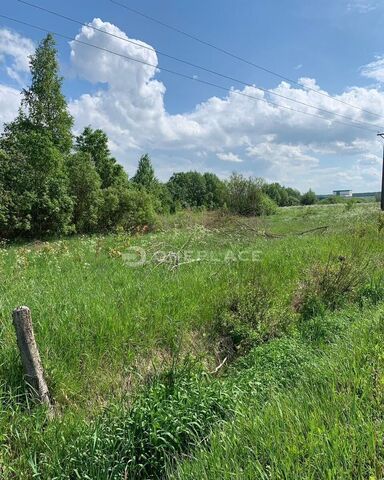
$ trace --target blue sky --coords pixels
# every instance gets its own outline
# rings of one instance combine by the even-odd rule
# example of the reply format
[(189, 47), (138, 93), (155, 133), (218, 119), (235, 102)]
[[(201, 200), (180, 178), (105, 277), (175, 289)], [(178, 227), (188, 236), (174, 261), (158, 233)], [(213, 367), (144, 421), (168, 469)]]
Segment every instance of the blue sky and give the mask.
[[(263, 96), (280, 104), (316, 113), (316, 107), (345, 115), (354, 120), (384, 125), (384, 119), (372, 116), (296, 85), (289, 85), (282, 80), (222, 54), (132, 13), (106, 0), (60, 1), (34, 0), (30, 1), (110, 32), (143, 42), (154, 48), (255, 85), (248, 87), (205, 73), (100, 33), (82, 30), (79, 26), (11, 0), (3, 0), (0, 13), (20, 19), (94, 44), (159, 65), (160, 71), (124, 60), (81, 45), (58, 39), (59, 59), (65, 80), (64, 87), (78, 132), (87, 124), (105, 129), (110, 136), (112, 151), (132, 175), (139, 157), (145, 151), (150, 152), (160, 178), (165, 179), (174, 171), (190, 169), (214, 171), (225, 178), (234, 170), (250, 175), (260, 176), (305, 190), (310, 187), (323, 194), (335, 188), (352, 188), (356, 190), (380, 190), (380, 146), (373, 133), (292, 113), (202, 84), (181, 79), (160, 70), (167, 67), (254, 96), (266, 95), (256, 87), (263, 87), (313, 105), (312, 110), (272, 96)], [(294, 80), (304, 79), (302, 83), (361, 108), (384, 115), (384, 95), (381, 88), (384, 77), (384, 50), (381, 46), (384, 7), (374, 0), (347, 0), (303, 1), (210, 0), (205, 2), (132, 0), (118, 0), (150, 15)], [(9, 121), (17, 107), (16, 91), (28, 81), (25, 59), (44, 33), (0, 18), (0, 122)]]

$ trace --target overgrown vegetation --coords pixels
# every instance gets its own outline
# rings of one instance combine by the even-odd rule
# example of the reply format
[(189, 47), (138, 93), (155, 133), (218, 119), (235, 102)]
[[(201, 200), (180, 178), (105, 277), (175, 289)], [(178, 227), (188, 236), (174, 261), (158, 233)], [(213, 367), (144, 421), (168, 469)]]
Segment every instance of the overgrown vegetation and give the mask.
[(77, 233), (97, 233), (122, 229), (129, 232), (148, 230), (154, 227), (156, 214), (165, 214), (183, 209), (229, 210), (240, 215), (267, 215), (275, 213), (277, 207), (313, 203), (317, 200), (312, 191), (302, 196), (298, 191), (275, 184), (268, 185), (261, 179), (244, 177), (235, 174), (227, 181), (220, 180), (214, 173), (180, 172), (173, 174), (167, 183), (162, 183), (157, 179), (149, 155), (141, 155), (136, 173), (130, 181), (123, 168), (112, 156), (108, 146), (108, 137), (103, 131), (86, 126), (81, 134), (74, 138), (72, 132), (73, 120), (68, 111), (66, 100), (61, 90), (63, 80), (60, 76), (54, 38), (49, 34), (41, 43), (30, 60), (31, 76), (31, 86), (21, 92), (23, 97), (17, 118), (5, 126), (0, 142), (0, 238), (40, 238)]
[[(314, 385), (317, 370), (333, 382), (328, 361), (341, 362), (352, 385), (366, 370), (354, 367), (344, 355), (344, 345), (362, 345), (366, 341), (355, 332), (366, 329), (379, 311), (384, 292), (381, 219), (375, 204), (362, 204), (349, 211), (343, 205), (284, 208), (271, 217), (246, 219), (212, 212), (181, 212), (163, 218), (160, 232), (133, 236), (120, 232), (114, 235), (72, 238), (67, 240), (4, 246), (0, 249), (1, 347), (0, 353), (2, 410), (0, 416), (2, 478), (82, 479), (161, 478), (174, 474), (182, 478), (225, 478), (228, 469), (242, 479), (244, 461), (250, 478), (264, 478), (270, 462), (276, 472), (296, 472), (300, 478), (299, 457), (292, 452), (285, 457), (272, 450), (265, 457), (273, 429), (283, 444), (301, 445), (300, 435), (309, 420), (303, 413), (313, 408), (322, 419), (327, 402), (316, 403), (309, 389), (320, 394)], [(55, 418), (48, 423), (45, 412), (26, 397), (10, 316), (11, 308), (20, 303), (30, 306), (56, 412)], [(341, 461), (343, 452), (327, 455), (326, 445), (333, 440), (323, 435), (317, 443), (305, 445), (316, 466), (315, 445), (341, 478), (349, 472)], [(274, 399), (302, 412), (302, 428), (293, 422), (292, 430), (284, 430)], [(146, 263), (130, 269), (125, 256), (139, 247), (146, 252)], [(381, 435), (361, 404), (360, 417), (369, 432)], [(364, 461), (374, 469), (371, 457), (360, 456), (357, 472)], [(340, 439), (360, 438), (354, 430), (349, 438), (340, 426)], [(262, 423), (264, 443), (255, 439)], [(380, 346), (381, 332), (371, 336)], [(294, 440), (287, 433), (299, 428)], [(312, 230), (320, 225), (328, 225), (326, 230)], [(239, 447), (247, 445), (248, 457)], [(320, 388), (334, 389), (333, 383)]]
[[(286, 384), (291, 388), (279, 389), (275, 383), (261, 402), (258, 396), (246, 395), (238, 401), (236, 419), (215, 432), (211, 437), (207, 448), (201, 449), (195, 458), (183, 463), (171, 478), (188, 479), (220, 479), (225, 478), (248, 479), (286, 478), (305, 479), (323, 479), (328, 478), (349, 479), (382, 478), (384, 471), (384, 457), (381, 439), (383, 432), (383, 391), (382, 386), (383, 358), (380, 345), (383, 340), (383, 309), (374, 313), (368, 312), (361, 318), (362, 313), (342, 312), (341, 316), (348, 316), (348, 323), (343, 332), (333, 336), (333, 344), (325, 348), (319, 353), (314, 353), (300, 365), (300, 370), (292, 369), (293, 377), (289, 377)], [(266, 369), (275, 362), (273, 357), (267, 362)], [(294, 375), (300, 378), (292, 390)]]
[[(383, 219), (375, 204), (350, 203), (314, 206), (317, 197), (311, 190), (302, 195), (296, 190), (235, 174), (226, 182), (210, 173), (176, 172), (166, 184), (159, 182), (148, 154), (140, 158), (137, 172), (131, 180), (112, 156), (105, 133), (88, 127), (73, 140), (72, 123), (61, 87), (53, 37), (48, 34), (31, 59), (32, 84), (24, 93), (19, 116), (7, 126), (0, 142), (0, 236), (20, 243), (0, 242), (0, 477), (5, 480), (38, 478), (45, 480), (148, 478), (304, 478), (382, 478), (384, 474), (383, 436), (383, 302), (384, 298)], [(30, 306), (54, 407), (53, 419), (26, 391), (9, 313), (20, 303)], [(89, 234), (47, 241), (43, 237), (75, 233)]]
[(321, 264), (313, 265), (300, 286), (294, 300), (294, 307), (302, 316), (304, 320), (308, 319), (321, 314), (328, 310), (333, 311), (352, 301), (362, 292), (358, 291), (365, 286), (369, 276), (369, 258), (362, 258), (355, 254), (354, 256), (348, 257), (341, 255), (337, 256), (331, 255), (325, 264)]
[(233, 294), (219, 308), (215, 317), (216, 323), (213, 332), (213, 341), (219, 341), (219, 353), (221, 357), (232, 359), (238, 355), (242, 355), (255, 345), (264, 343), (273, 338), (282, 334), (288, 330), (292, 321), (292, 316), (289, 311), (285, 311), (275, 303), (275, 292), (260, 281), (256, 281), (245, 284), (237, 294)]

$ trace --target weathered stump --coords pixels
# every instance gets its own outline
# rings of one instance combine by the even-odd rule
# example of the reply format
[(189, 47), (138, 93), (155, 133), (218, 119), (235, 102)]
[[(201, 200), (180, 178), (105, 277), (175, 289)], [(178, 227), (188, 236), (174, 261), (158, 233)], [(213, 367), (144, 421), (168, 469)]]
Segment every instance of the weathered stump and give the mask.
[(13, 312), (13, 322), (16, 332), (17, 342), (19, 349), (25, 376), (26, 382), (38, 397), (39, 401), (51, 408), (51, 404), (49, 392), (44, 376), (44, 372), (34, 334), (32, 322), (31, 312), (29, 308), (25, 306), (17, 307)]

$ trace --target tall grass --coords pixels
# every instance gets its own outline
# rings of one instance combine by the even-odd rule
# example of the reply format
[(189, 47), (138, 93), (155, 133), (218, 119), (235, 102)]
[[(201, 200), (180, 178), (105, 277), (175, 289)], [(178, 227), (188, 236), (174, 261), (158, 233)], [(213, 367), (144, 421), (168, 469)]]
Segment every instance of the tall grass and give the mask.
[[(101, 478), (155, 478), (163, 476), (166, 463), (191, 454), (199, 443), (208, 439), (213, 428), (224, 420), (237, 415), (238, 407), (253, 397), (263, 403), (275, 389), (292, 388), (300, 379), (300, 368), (312, 362), (322, 344), (330, 344), (347, 323), (328, 316), (307, 318), (305, 324), (291, 305), (301, 283), (314, 264), (325, 265), (331, 254), (356, 259), (356, 253), (370, 258), (369, 279), (354, 288), (360, 309), (382, 300), (382, 280), (378, 272), (383, 265), (382, 244), (377, 206), (366, 204), (346, 211), (342, 205), (281, 209), (276, 216), (266, 219), (240, 219), (212, 214), (186, 215), (164, 219), (158, 232), (144, 236), (81, 237), (64, 240), (0, 248), (0, 372), (2, 406), (0, 413), (0, 470), (3, 478)], [(58, 415), (48, 424), (44, 410), (33, 405), (26, 396), (10, 318), (11, 309), (20, 304), (31, 306), (37, 337)], [(229, 337), (236, 352), (232, 359), (249, 352), (245, 359), (236, 361), (229, 374), (218, 378), (207, 375), (223, 358), (221, 347), (224, 337)], [(144, 248), (149, 262), (139, 268), (128, 268), (123, 256), (132, 247)], [(326, 223), (328, 231), (299, 234)], [(184, 358), (193, 357), (195, 368), (184, 369)], [(265, 231), (281, 235), (277, 238), (262, 236)], [(174, 367), (174, 358), (180, 358), (180, 366)], [(257, 292), (266, 292), (261, 302)]]
[(313, 363), (307, 364), (300, 372), (301, 380), (294, 390), (271, 392), (266, 402), (262, 406), (258, 400), (248, 396), (239, 402), (235, 421), (218, 430), (212, 435), (208, 446), (199, 451), (194, 458), (181, 464), (176, 472), (170, 477), (181, 479), (323, 479), (383, 479), (384, 469), (384, 452), (382, 441), (384, 430), (384, 393), (383, 384), (384, 364), (382, 350), (384, 335), (384, 311), (382, 307), (376, 314), (357, 321), (348, 332)]

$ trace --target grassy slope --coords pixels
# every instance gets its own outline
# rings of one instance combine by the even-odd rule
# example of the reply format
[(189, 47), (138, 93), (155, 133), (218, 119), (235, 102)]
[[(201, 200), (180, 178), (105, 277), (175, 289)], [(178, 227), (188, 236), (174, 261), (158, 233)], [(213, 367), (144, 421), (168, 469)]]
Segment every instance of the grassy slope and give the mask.
[(297, 480), (342, 479), (364, 479), (377, 480), (384, 477), (384, 450), (383, 446), (384, 424), (384, 358), (382, 348), (384, 337), (384, 310), (381, 308), (358, 319), (336, 343), (316, 359), (316, 364), (306, 364), (301, 368), (299, 387), (271, 392), (261, 403), (258, 397), (240, 396), (234, 422), (229, 422), (221, 429), (216, 430), (210, 439), (208, 446), (200, 450), (192, 461), (181, 463), (176, 473), (169, 475), (174, 479), (293, 479)]
[[(318, 259), (326, 259), (330, 252), (347, 255), (354, 248), (372, 253), (380, 248), (379, 240), (370, 232), (361, 239), (351, 237), (348, 231), (351, 227), (362, 228), (370, 220), (374, 223), (376, 206), (356, 207), (352, 212), (344, 212), (344, 206), (337, 206), (284, 210), (261, 227), (277, 233), (305, 230), (323, 224), (330, 224), (332, 228), (329, 234), (295, 236), (272, 241), (255, 237), (254, 231), (230, 221), (227, 227), (215, 219), (198, 218), (197, 222), (207, 222), (208, 228), (202, 227), (197, 223), (175, 230), (167, 228), (165, 232), (134, 238), (124, 236), (84, 238), (0, 250), (0, 323), (2, 330), (0, 355), (1, 377), (9, 383), (16, 378), (18, 362), (10, 316), (12, 310), (16, 305), (25, 304), (31, 307), (43, 359), (49, 373), (54, 395), (60, 405), (95, 402), (95, 397), (101, 401), (108, 398), (112, 388), (117, 391), (123, 388), (132, 368), (137, 369), (136, 362), (143, 368), (155, 357), (162, 358), (177, 348), (184, 335), (182, 348), (190, 349), (193, 342), (198, 350), (202, 347), (200, 339), (194, 339), (193, 334), (199, 336), (203, 328), (210, 324), (216, 307), (230, 292), (256, 276), (276, 293), (276, 304), (289, 304), (291, 295), (304, 268)], [(139, 245), (147, 251), (149, 257), (158, 250), (176, 251), (187, 243), (190, 250), (206, 252), (218, 261), (203, 261), (180, 266), (177, 272), (170, 270), (167, 266), (150, 264), (140, 268), (127, 268), (119, 255), (133, 245)], [(261, 262), (225, 262), (227, 251), (248, 251), (247, 259), (253, 251), (260, 251)], [(260, 229), (256, 219), (251, 226)]]
[[(132, 238), (121, 235), (105, 237), (79, 238), (0, 250), (0, 318), (1, 326), (0, 373), (5, 407), (0, 415), (0, 438), (3, 443), (5, 472), (15, 468), (19, 479), (31, 468), (28, 462), (44, 447), (36, 440), (36, 446), (27, 437), (40, 436), (40, 419), (30, 421), (13, 397), (22, 389), (19, 363), (9, 314), (15, 305), (26, 304), (32, 308), (38, 341), (49, 378), (50, 387), (62, 416), (52, 428), (56, 435), (71, 429), (82, 417), (92, 417), (104, 404), (129, 392), (138, 375), (153, 369), (152, 363), (166, 364), (177, 352), (199, 354), (209, 364), (215, 364), (214, 348), (206, 341), (205, 334), (213, 328), (213, 321), (218, 305), (250, 280), (259, 282), (273, 293), (273, 315), (283, 317), (291, 311), (292, 297), (305, 269), (318, 260), (325, 262), (330, 253), (347, 256), (353, 253), (373, 257), (375, 262), (382, 262), (382, 239), (377, 230), (378, 205), (358, 205), (347, 211), (344, 205), (281, 209), (277, 215), (266, 220), (219, 218), (213, 214), (181, 215), (175, 218), (165, 219), (159, 233)], [(175, 252), (188, 250), (194, 259), (208, 253), (211, 260), (185, 264), (174, 270), (171, 265), (150, 263), (140, 268), (128, 268), (120, 257), (131, 245), (145, 248), (149, 259), (157, 251)], [(255, 230), (289, 235), (283, 238), (269, 240), (255, 235)], [(328, 232), (317, 232), (299, 236), (294, 233), (329, 224)], [(245, 251), (248, 261), (225, 261)], [(259, 252), (260, 262), (249, 261), (250, 253)], [(21, 454), (20, 448), (26, 444), (30, 447)]]

